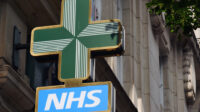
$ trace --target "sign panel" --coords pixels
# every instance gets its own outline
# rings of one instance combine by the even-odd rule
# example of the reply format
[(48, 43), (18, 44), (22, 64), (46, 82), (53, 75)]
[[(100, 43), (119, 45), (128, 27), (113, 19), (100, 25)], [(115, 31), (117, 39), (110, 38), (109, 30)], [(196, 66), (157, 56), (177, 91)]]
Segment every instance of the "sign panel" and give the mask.
[(30, 51), (33, 56), (40, 56), (58, 54), (59, 58), (58, 77), (60, 81), (64, 82), (69, 79), (78, 80), (83, 80), (88, 79), (90, 73), (89, 67), (90, 67), (89, 63), (90, 55), (91, 51), (98, 51), (104, 50), (111, 51), (120, 47), (121, 43), (121, 38), (122, 34), (121, 33), (122, 29), (120, 21), (116, 19), (99, 21), (91, 21), (91, 8), (92, 10), (91, 0), (62, 0), (61, 17), (61, 22), (59, 25), (39, 27), (33, 29), (31, 37), (31, 46)]
[[(59, 25), (37, 27), (32, 30), (30, 52), (33, 56), (37, 56), (58, 55), (59, 59), (58, 64), (58, 78), (61, 82), (65, 82), (65, 85), (42, 87), (37, 88), (36, 93), (36, 104), (35, 111), (38, 112), (90, 112), (94, 111), (109, 112), (111, 111), (111, 82), (91, 83), (79, 83), (84, 80), (88, 79), (90, 74), (90, 61), (91, 51), (99, 52), (100, 51), (106, 51), (106, 53), (110, 52), (114, 54), (119, 54), (113, 51), (119, 49), (122, 44), (121, 40), (122, 32), (122, 27), (120, 21), (116, 19), (109, 20), (95, 21), (91, 21), (92, 4), (92, 0), (62, 0), (61, 11), (61, 21)], [(66, 83), (71, 83), (72, 86), (66, 86)]]
[(79, 87), (72, 87), (64, 88), (67, 86), (55, 86), (43, 87), (37, 88), (36, 103), (37, 105), (35, 111), (38, 112), (90, 112), (99, 111), (106, 112), (111, 110), (111, 84), (110, 82), (98, 82), (96, 83), (92, 83), (80, 84), (83, 86)]

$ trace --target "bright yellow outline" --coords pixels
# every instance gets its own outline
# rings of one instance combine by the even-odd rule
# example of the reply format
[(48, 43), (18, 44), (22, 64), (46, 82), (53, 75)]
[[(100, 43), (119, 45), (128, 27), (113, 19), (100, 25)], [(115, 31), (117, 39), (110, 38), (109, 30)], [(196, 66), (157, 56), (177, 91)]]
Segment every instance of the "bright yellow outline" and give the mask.
[[(63, 27), (63, 15), (64, 1), (66, 0), (62, 0), (61, 11), (61, 17), (60, 21), (61, 21), (59, 25), (55, 25), (47, 26), (37, 27), (32, 30), (31, 35), (31, 41), (30, 52), (32, 56), (36, 56), (53, 55), (57, 54), (59, 55), (58, 64), (58, 77), (59, 81), (64, 82), (68, 81), (72, 81), (77, 80), (75, 81), (83, 80), (87, 80), (89, 78), (90, 74), (90, 59), (91, 51), (102, 50), (114, 50), (120, 47), (122, 43), (121, 42), (121, 37), (120, 32), (119, 35), (119, 40), (120, 40), (118, 45), (116, 46), (105, 47), (91, 48), (88, 49), (88, 64), (87, 68), (88, 72), (86, 77), (84, 78), (80, 78), (62, 79), (61, 76), (61, 62), (62, 52), (60, 51), (53, 52), (41, 53), (36, 54), (32, 51), (33, 49), (34, 32), (37, 30), (44, 29), (58, 28)], [(119, 24), (119, 32), (121, 31), (122, 31), (122, 26), (119, 19), (105, 20), (95, 21), (91, 21), (92, 6), (92, 2), (93, 1), (89, 0), (89, 24), (106, 23), (111, 22), (115, 22)]]
[(39, 94), (38, 96), (40, 90), (55, 89), (60, 88), (64, 88), (68, 87), (66, 88), (75, 87), (79, 87), (88, 86), (103, 85), (108, 85), (108, 110), (104, 111), (95, 111), (98, 112), (111, 112), (111, 95), (112, 89), (111, 91), (112, 87), (112, 83), (109, 81), (105, 82), (99, 82), (85, 83), (78, 83), (70, 85), (60, 85), (54, 86), (42, 87), (38, 87), (36, 90), (36, 101), (35, 108), (35, 112), (39, 112), (37, 111), (38, 109), (38, 98)]

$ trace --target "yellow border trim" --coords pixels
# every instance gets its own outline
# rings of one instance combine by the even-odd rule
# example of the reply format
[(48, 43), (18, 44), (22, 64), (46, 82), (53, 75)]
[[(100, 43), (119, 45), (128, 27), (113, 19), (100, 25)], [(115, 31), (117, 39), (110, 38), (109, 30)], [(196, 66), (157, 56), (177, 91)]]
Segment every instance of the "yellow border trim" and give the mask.
[(36, 99), (35, 108), (35, 112), (39, 112), (37, 111), (38, 109), (38, 105), (39, 91), (42, 90), (54, 89), (63, 88), (79, 87), (89, 86), (102, 85), (108, 85), (108, 90), (109, 88), (108, 93), (108, 110), (104, 111), (97, 111), (100, 112), (111, 112), (111, 99), (112, 87), (112, 83), (109, 81), (105, 82), (99, 82), (85, 83), (75, 83), (67, 85), (60, 85), (54, 86), (42, 87), (38, 87), (36, 90)]
[[(88, 64), (87, 68), (88, 72), (86, 77), (85, 78), (81, 78), (63, 79), (61, 77), (61, 62), (62, 52), (60, 51), (55, 52), (39, 53), (35, 54), (33, 51), (33, 47), (34, 33), (36, 30), (45, 29), (58, 28), (63, 27), (63, 15), (64, 1), (66, 0), (62, 0), (61, 11), (61, 16), (60, 23), (59, 25), (55, 25), (39, 27), (34, 28), (31, 33), (31, 41), (30, 52), (32, 56), (39, 56), (50, 55), (54, 55), (58, 54), (59, 55), (58, 64), (58, 77), (59, 81), (64, 82), (68, 81), (72, 81), (73, 79), (73, 81), (86, 80), (89, 78), (90, 74), (90, 59), (91, 51), (104, 50), (114, 50), (118, 48), (122, 45), (121, 40), (121, 36), (119, 32), (119, 36), (119, 44), (116, 46), (105, 47), (91, 48), (88, 49)], [(92, 2), (93, 1), (89, 0), (89, 24), (95, 24), (102, 23), (115, 22), (119, 24), (119, 31), (120, 33), (122, 30), (122, 26), (119, 19), (105, 20), (95, 21), (91, 21), (92, 6)]]

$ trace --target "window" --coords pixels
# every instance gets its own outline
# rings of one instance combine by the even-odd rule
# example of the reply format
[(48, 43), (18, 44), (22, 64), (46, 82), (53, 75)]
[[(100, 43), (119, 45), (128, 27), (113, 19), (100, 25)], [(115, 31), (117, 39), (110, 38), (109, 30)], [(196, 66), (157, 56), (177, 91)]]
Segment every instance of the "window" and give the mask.
[(21, 33), (17, 27), (15, 25), (13, 35), (13, 50), (12, 61), (12, 65), (15, 70), (17, 70), (19, 67), (19, 61), (20, 63), (19, 58), (19, 50), (17, 49), (17, 45), (21, 44), (20, 43)]
[(116, 73), (117, 77), (123, 87), (123, 56), (118, 56), (117, 59), (117, 67), (116, 71), (118, 71)]
[(122, 5), (121, 0), (117, 0), (117, 18), (120, 19), (121, 23), (122, 21)]
[[(116, 60), (117, 60), (117, 71), (116, 74), (117, 72), (117, 77), (123, 87), (123, 56), (118, 56)], [(121, 23), (122, 21), (122, 5), (121, 0), (117, 0), (117, 18), (120, 19)]]
[(91, 16), (92, 21), (101, 20), (101, 0), (92, 0), (92, 18)]
[(160, 102), (162, 109), (164, 106), (164, 95), (163, 97), (164, 91), (163, 93), (164, 89), (163, 84), (164, 86), (163, 81), (163, 69), (164, 61), (163, 57), (160, 57), (159, 62), (159, 64), (160, 68), (159, 66), (160, 70), (160, 83), (159, 87), (160, 91)]

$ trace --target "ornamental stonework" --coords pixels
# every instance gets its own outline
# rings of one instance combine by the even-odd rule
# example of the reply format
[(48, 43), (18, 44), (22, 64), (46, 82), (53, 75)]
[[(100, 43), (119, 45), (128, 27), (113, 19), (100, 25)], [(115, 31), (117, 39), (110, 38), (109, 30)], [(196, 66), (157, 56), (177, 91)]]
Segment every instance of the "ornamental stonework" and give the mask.
[(183, 54), (183, 71), (184, 83), (184, 87), (185, 95), (187, 102), (192, 103), (195, 101), (196, 87), (196, 76), (194, 63), (193, 54), (192, 50), (188, 47), (186, 47), (185, 49), (184, 47)]

